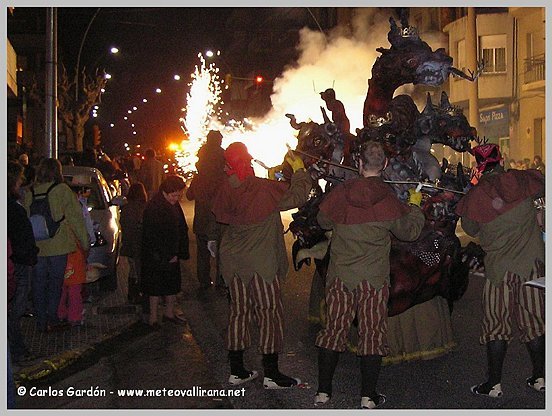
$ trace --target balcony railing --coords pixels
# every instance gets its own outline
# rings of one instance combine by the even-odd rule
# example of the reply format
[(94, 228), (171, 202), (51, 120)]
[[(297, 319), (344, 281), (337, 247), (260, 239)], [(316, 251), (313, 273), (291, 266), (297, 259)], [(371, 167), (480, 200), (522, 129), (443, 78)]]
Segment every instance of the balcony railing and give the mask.
[(541, 54), (524, 60), (524, 84), (533, 83), (531, 82), (541, 81), (545, 79), (545, 55)]

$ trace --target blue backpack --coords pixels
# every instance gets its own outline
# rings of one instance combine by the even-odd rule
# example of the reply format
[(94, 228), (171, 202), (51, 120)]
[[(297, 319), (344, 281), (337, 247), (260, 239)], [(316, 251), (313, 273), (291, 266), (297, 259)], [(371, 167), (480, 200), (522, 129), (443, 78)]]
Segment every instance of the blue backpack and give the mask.
[(60, 220), (55, 221), (52, 216), (48, 199), (48, 193), (59, 183), (54, 183), (49, 187), (45, 193), (35, 194), (33, 186), (31, 188), (32, 196), (32, 202), (29, 208), (30, 214), (29, 219), (31, 223), (35, 240), (40, 241), (54, 237), (58, 230), (61, 223), (65, 218), (64, 215)]

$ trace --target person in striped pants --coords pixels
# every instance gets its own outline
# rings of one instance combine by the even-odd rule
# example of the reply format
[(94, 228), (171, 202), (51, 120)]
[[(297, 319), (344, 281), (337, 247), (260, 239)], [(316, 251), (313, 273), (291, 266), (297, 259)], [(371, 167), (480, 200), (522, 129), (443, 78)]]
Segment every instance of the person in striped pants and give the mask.
[(212, 209), (218, 223), (223, 224), (220, 246), (220, 270), (230, 293), (230, 309), (227, 336), (227, 347), (229, 351), (230, 371), (229, 384), (237, 385), (257, 378), (258, 372), (246, 370), (243, 361), (244, 351), (251, 345), (249, 326), (253, 318), (259, 326), (259, 352), (263, 354), (264, 379), (263, 384), (266, 389), (290, 388), (299, 384), (300, 380), (281, 373), (278, 367), (278, 354), (283, 350), (283, 311), (280, 284), (287, 274), (288, 264), (280, 212), (301, 206), (306, 202), (313, 183), (299, 156), (287, 155), (286, 159), (293, 169), (291, 183), (255, 177), (251, 163), (252, 158), (243, 142), (233, 142), (225, 151), (227, 177), (222, 183), (213, 201)]
[(410, 194), (410, 207), (400, 202), (392, 188), (379, 177), (388, 163), (381, 143), (369, 141), (362, 146), (359, 159), (359, 178), (351, 179), (338, 185), (330, 191), (320, 205), (320, 210), (317, 219), (322, 228), (332, 231), (330, 246), (330, 260), (326, 280), (326, 326), (318, 333), (315, 344), (318, 348), (318, 388), (315, 397), (315, 405), (322, 405), (329, 401), (332, 395), (332, 380), (340, 352), (344, 352), (350, 327), (356, 314), (358, 322), (358, 337), (357, 354), (360, 359), (361, 381), (361, 408), (375, 409), (386, 401), (385, 395), (377, 393), (376, 387), (383, 356), (388, 355), (387, 332), (390, 263), (391, 233), (400, 240), (412, 241), (418, 238), (425, 223), (424, 215), (420, 209), (421, 193), (413, 190)]
[(541, 236), (534, 199), (544, 196), (545, 187), (543, 174), (536, 169), (522, 170), (510, 169), (505, 173), (499, 147), (495, 144), (486, 143), (475, 147), (470, 151), (476, 158), (478, 171), (483, 174), (478, 182), (457, 204), (456, 213), (461, 216), (461, 226), (468, 235), (479, 238), (481, 246), (486, 253), (484, 260), (486, 281), (484, 285), (482, 298), (483, 314), (480, 343), (487, 346), (488, 378), (486, 382), (470, 387), (473, 394), (496, 398), (503, 396), (501, 383), (502, 369), (508, 344), (513, 337), (513, 320), (521, 331), (520, 339), (527, 347), (533, 367), (532, 376), (526, 379), (527, 386), (541, 392), (545, 391), (545, 318), (544, 290), (523, 284), (543, 275), (544, 257), (544, 243)]

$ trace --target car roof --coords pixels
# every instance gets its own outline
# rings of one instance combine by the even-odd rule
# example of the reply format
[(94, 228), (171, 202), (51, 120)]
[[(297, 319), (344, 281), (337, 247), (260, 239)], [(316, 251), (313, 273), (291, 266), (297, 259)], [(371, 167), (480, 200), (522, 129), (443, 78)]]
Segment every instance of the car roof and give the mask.
[(95, 168), (91, 167), (81, 166), (62, 166), (62, 175), (84, 175), (97, 178), (103, 176), (99, 170)]

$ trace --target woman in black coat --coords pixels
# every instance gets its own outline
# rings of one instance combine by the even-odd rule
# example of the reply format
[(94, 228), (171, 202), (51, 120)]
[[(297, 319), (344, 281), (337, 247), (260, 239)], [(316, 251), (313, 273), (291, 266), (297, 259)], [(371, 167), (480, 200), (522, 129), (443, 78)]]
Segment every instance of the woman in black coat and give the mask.
[(185, 182), (180, 176), (170, 175), (161, 184), (158, 192), (147, 204), (143, 214), (142, 233), (142, 285), (143, 293), (149, 297), (150, 312), (149, 323), (152, 327), (159, 327), (157, 313), (160, 295), (165, 297), (165, 304), (164, 319), (177, 323), (184, 320), (181, 316), (175, 316), (174, 312), (176, 295), (181, 289), (181, 277), (179, 259), (189, 259), (188, 229), (184, 215), (179, 203), (185, 189)]
[(35, 242), (31, 224), (24, 208), (19, 202), (20, 188), (24, 180), (24, 167), (15, 161), (9, 161), (7, 174), (8, 184), (7, 215), (7, 235), (10, 240), (12, 249), (11, 259), (14, 264), (15, 270), (16, 290), (12, 299), (8, 304), (8, 338), (11, 352), (13, 356), (13, 361), (17, 363), (33, 357), (26, 345), (21, 329), (21, 319), (26, 309), (30, 287), (32, 266), (36, 264), (39, 250)]
[(128, 301), (132, 304), (141, 304), (140, 274), (142, 239), (142, 222), (143, 214), (147, 201), (147, 195), (144, 186), (141, 182), (136, 182), (131, 185), (128, 191), (127, 198), (128, 203), (122, 207), (120, 215), (120, 222), (122, 233), (122, 241), (120, 255), (127, 258), (129, 268), (128, 283)]

